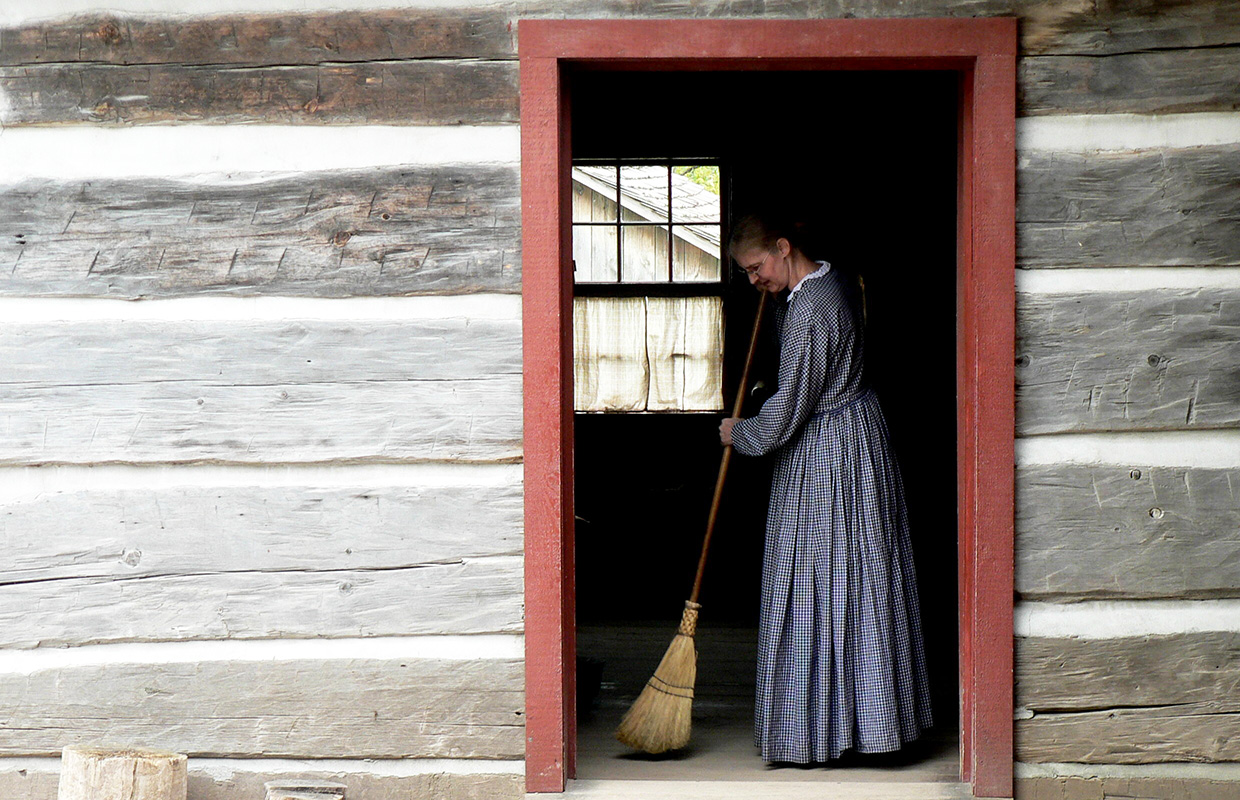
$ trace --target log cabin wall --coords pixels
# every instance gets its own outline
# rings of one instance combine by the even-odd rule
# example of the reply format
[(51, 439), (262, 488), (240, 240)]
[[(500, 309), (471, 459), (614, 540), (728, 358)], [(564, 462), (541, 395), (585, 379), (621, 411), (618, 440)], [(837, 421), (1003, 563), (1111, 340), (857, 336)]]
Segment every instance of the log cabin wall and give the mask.
[(515, 23), (520, 17), (785, 17), (1018, 15), (1021, 19), (1018, 234), (1017, 779), (1021, 796), (1225, 796), (1240, 775), (1240, 369), (1240, 5), (1227, 1), (836, 0), (436, 2), (345, 13), (295, 0), (253, 0), (224, 7), (185, 0), (117, 1), (104, 13), (85, 0), (18, 1), (0, 11), (0, 523), (8, 555), (0, 575), (0, 786), (8, 798), (54, 797), (56, 754), (66, 744), (104, 739), (190, 752), (192, 798), (256, 797), (263, 779), (285, 773), (342, 776), (354, 797), (519, 797), (523, 782), (519, 138)]

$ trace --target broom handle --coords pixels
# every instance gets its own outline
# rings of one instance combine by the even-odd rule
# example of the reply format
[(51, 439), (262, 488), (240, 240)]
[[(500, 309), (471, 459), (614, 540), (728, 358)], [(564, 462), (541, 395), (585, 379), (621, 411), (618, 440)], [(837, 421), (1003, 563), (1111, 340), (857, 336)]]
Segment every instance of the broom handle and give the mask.
[[(711, 540), (714, 530), (726, 477), (733, 449), (731, 445), (726, 445), (724, 449), (713, 498), (709, 513), (704, 542), (689, 603), (696, 603), (698, 599), (703, 575)], [(750, 371), (757, 345), (759, 332), (767, 297), (767, 291), (763, 288), (760, 295), (759, 303), (754, 322), (747, 354), (733, 409), (732, 417), (739, 417), (743, 407)]]

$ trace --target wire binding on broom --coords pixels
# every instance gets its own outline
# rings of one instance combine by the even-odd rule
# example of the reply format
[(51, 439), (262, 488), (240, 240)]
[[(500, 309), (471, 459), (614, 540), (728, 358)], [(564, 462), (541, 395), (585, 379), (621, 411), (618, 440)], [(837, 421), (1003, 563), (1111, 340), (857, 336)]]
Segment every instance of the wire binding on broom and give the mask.
[(650, 753), (656, 754), (684, 747), (690, 739), (692, 702), (696, 677), (696, 653), (693, 639), (700, 605), (687, 600), (679, 629), (655, 672), (622, 720), (616, 733), (617, 739), (628, 746)]

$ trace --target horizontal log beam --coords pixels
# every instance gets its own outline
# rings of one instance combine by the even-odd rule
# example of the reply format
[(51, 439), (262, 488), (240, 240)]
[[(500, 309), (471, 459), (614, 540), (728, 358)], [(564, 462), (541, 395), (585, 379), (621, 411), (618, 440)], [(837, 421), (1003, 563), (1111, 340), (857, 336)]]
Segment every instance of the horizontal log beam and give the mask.
[(514, 633), (523, 630), (522, 557), (494, 556), (379, 570), (295, 571), (263, 572), (244, 571), (132, 578), (75, 578), (0, 586), (0, 646), (24, 648), (119, 642), (144, 642), (286, 638), (340, 638), (442, 634)]
[(1046, 56), (1020, 59), (1018, 70), (1018, 106), (1020, 115), (1067, 114), (1148, 113), (1231, 111), (1240, 108), (1240, 82), (1234, 79), (1235, 66), (1240, 56), (1240, 46), (1130, 53), (1103, 57), (1093, 56)]
[(515, 21), (544, 17), (664, 18), (729, 17), (807, 18), (941, 16), (1017, 16), (1021, 21), (1021, 53), (1100, 55), (1240, 44), (1240, 13), (1229, 0), (1203, 0), (1170, 4), (1158, 1), (1082, 3), (1077, 0), (1045, 0), (1034, 4), (1012, 0), (921, 0), (914, 6), (893, 0), (871, 3), (862, 9), (847, 0), (766, 0), (761, 5), (735, 0), (656, 0), (635, 5), (625, 0), (549, 0), (542, 2), (508, 0), (466, 10), (433, 8), (357, 12), (313, 11), (302, 14), (233, 14), (206, 18), (169, 20), (111, 13), (84, 15), (74, 19), (31, 23), (0, 31), (0, 64), (16, 65), (81, 61), (119, 64), (192, 63), (267, 65), (406, 58), (491, 58), (515, 56)]
[(1122, 708), (1090, 712), (1036, 714), (1030, 719), (1015, 722), (1015, 756), (1018, 761), (1105, 764), (1143, 764), (1169, 762), (1240, 762), (1240, 707), (1221, 708), (1216, 704), (1197, 703), (1183, 706), (1132, 709)]
[(524, 753), (523, 662), (512, 660), (341, 660), (313, 661), (219, 662), (111, 665), (47, 670), (25, 675), (7, 675), (0, 683), (0, 707), (6, 709), (0, 731), (0, 755), (57, 755), (67, 745), (104, 741), (158, 745), (191, 756), (250, 756), (318, 758), (522, 758)]
[(1092, 266), (1199, 266), (1240, 264), (1240, 227), (1234, 223), (1240, 210), (1240, 184), (1234, 177), (1240, 170), (1240, 145), (1222, 145), (1183, 149), (1130, 152), (1072, 153), (1036, 151), (1022, 152), (1018, 163), (1017, 264), (1023, 267)]
[(324, 488), (313, 486), (172, 486), (156, 489), (46, 491), (27, 498), (0, 501), (0, 544), (8, 555), (0, 570), (0, 585), (83, 579), (125, 579), (202, 576), (242, 572), (283, 574), (369, 571), (378, 577), (382, 572), (522, 553), (522, 486), (516, 483), (497, 486), (357, 486)]
[(520, 354), (516, 321), (426, 320), (397, 323), (248, 323), (108, 322), (11, 326), (0, 335), (11, 380), (0, 395), (0, 464), (202, 462), (249, 463), (351, 461), (513, 461), (521, 455)]
[(1240, 469), (1227, 469), (1067, 464), (1018, 467), (1016, 483), (1016, 590), (1026, 599), (1052, 600), (1240, 597)]
[(426, 60), (259, 67), (156, 65), (123, 66), (51, 64), (0, 68), (0, 89), (7, 103), (0, 115), (0, 124), (108, 123), (125, 124), (184, 122), (291, 124), (389, 124), (412, 125), (497, 124), (518, 122), (517, 66), (514, 61)]
[(1071, 295), (1019, 295), (1017, 318), (1017, 430), (1025, 434), (1074, 431), (1155, 430), (1240, 427), (1240, 373), (1236, 372), (1234, 355), (1240, 347), (1240, 289), (1211, 289), (1195, 291), (1105, 292)]
[(6, 363), (0, 387), (28, 390), (67, 387), (150, 385), (207, 381), (217, 387), (250, 387), (292, 384), (303, 386), (366, 382), (375, 383), (493, 379), (522, 374), (520, 324), (517, 320), (450, 318), (394, 321), (327, 321), (315, 320), (259, 322), (108, 320), (59, 323), (15, 323), (0, 327), (0, 363)]
[(102, 296), (128, 299), (203, 294), (271, 294), (324, 297), (515, 292), (520, 290), (520, 215), (518, 170), (511, 166), (463, 165), (455, 166), (415, 166), (374, 171), (308, 174), (249, 183), (211, 185), (158, 179), (58, 183), (34, 181), (0, 189), (0, 294), (27, 296)]
[(1240, 634), (1233, 632), (1208, 632), (1102, 639), (1078, 639), (1016, 638), (1016, 705), (1035, 713), (1089, 711), (1120, 708), (1155, 707), (1209, 703), (1233, 697), (1240, 682)]
[(349, 63), (383, 60), (442, 58), (509, 58), (515, 55), (515, 31), (508, 12), (492, 8), (463, 9), (414, 9), (286, 14), (252, 14), (197, 18), (146, 18), (132, 15), (100, 14), (0, 30), (0, 65), (25, 66), (59, 62), (122, 65), (206, 64), (248, 66), (306, 65), (327, 62)]

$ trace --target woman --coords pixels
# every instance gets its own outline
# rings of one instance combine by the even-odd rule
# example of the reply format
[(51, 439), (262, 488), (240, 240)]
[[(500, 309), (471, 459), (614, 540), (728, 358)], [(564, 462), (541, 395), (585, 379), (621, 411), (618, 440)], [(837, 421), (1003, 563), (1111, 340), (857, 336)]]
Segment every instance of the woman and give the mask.
[(780, 357), (777, 391), (753, 418), (722, 420), (720, 439), (743, 455), (776, 454), (767, 519), (762, 582), (754, 740), (765, 762), (816, 763), (838, 758), (846, 749), (868, 754), (893, 751), (916, 738), (932, 724), (917, 595), (902, 484), (879, 403), (864, 376), (862, 324), (847, 281), (826, 262), (812, 262), (796, 245), (790, 231), (751, 216), (734, 226), (728, 249), (753, 284), (773, 294)]

